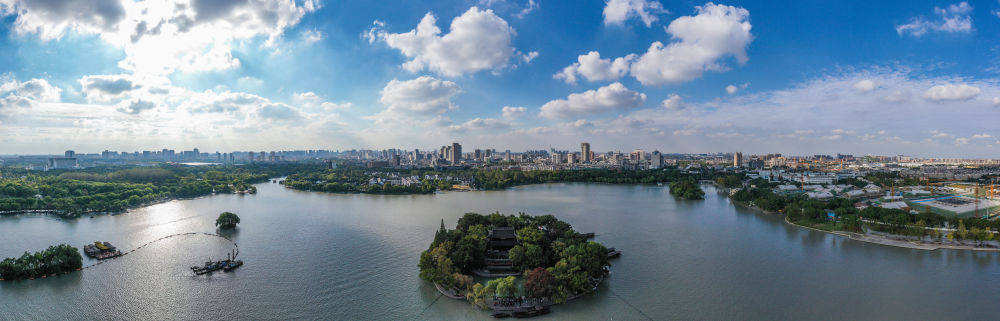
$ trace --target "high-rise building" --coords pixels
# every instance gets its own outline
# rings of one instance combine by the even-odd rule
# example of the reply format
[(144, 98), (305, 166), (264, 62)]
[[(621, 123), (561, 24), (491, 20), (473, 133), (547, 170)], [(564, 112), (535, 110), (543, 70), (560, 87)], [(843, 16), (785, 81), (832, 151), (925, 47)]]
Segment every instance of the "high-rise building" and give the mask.
[(654, 169), (658, 169), (663, 167), (663, 159), (661, 154), (658, 150), (654, 150), (651, 154), (650, 159), (650, 168)]
[(450, 161), (454, 164), (456, 165), (460, 163), (462, 158), (462, 148), (460, 144), (456, 142), (452, 144), (451, 153), (451, 157)]
[(741, 167), (742, 165), (742, 153), (740, 152), (735, 152), (733, 158), (733, 166), (736, 167)]
[(592, 157), (590, 144), (586, 142), (582, 142), (584, 143), (581, 143), (581, 159), (583, 163), (588, 163), (592, 161)]
[(71, 150), (67, 150), (66, 152), (65, 150), (65, 158), (71, 158), (75, 157), (75, 151)]

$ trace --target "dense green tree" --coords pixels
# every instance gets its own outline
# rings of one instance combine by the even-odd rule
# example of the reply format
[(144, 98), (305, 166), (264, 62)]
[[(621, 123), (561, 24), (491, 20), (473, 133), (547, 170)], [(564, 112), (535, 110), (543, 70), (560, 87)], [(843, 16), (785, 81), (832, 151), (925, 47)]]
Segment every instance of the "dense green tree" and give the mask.
[(217, 227), (224, 230), (228, 229), (232, 229), (236, 227), (239, 222), (240, 224), (240, 218), (236, 214), (229, 212), (222, 212), (218, 217), (215, 223)]
[(697, 182), (690, 180), (683, 180), (670, 183), (670, 192), (673, 196), (689, 200), (696, 200), (704, 198), (704, 191), (700, 187)]

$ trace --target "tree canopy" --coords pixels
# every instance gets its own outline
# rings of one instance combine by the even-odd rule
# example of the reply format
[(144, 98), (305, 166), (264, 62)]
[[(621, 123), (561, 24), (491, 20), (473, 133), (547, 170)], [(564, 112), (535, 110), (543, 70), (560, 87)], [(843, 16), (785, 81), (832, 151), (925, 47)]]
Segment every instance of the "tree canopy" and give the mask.
[(238, 223), (240, 223), (240, 218), (236, 214), (229, 212), (222, 212), (216, 220), (215, 225), (219, 228), (224, 230), (229, 229), (235, 228)]

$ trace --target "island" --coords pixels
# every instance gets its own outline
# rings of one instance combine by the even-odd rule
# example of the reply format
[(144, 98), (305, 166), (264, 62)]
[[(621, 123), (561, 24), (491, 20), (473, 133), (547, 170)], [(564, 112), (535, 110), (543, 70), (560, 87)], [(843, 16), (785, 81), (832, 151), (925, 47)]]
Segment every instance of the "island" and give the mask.
[[(547, 312), (549, 307), (591, 292), (609, 275), (609, 259), (615, 251), (588, 239), (588, 235), (576, 232), (571, 225), (550, 215), (533, 216), (522, 213), (515, 215), (504, 215), (497, 212), (487, 215), (468, 213), (458, 220), (455, 229), (447, 229), (443, 221), (428, 249), (421, 254), (419, 264), (421, 279), (431, 282), (447, 297), (466, 300), (472, 305), (485, 310), (491, 310), (495, 316), (524, 316)], [(473, 274), (491, 279), (484, 283), (474, 283)]]
[(13, 280), (42, 278), (62, 273), (68, 273), (82, 268), (82, 257), (77, 248), (66, 244), (51, 246), (43, 251), (32, 253), (25, 252), (20, 258), (7, 258), (0, 262), (0, 280)]
[(700, 200), (704, 198), (704, 192), (696, 182), (692, 180), (682, 180), (670, 183), (670, 194), (676, 197), (688, 200)]
[(231, 212), (222, 212), (218, 217), (215, 224), (219, 229), (223, 230), (227, 230), (235, 228), (240, 221), (240, 217)]

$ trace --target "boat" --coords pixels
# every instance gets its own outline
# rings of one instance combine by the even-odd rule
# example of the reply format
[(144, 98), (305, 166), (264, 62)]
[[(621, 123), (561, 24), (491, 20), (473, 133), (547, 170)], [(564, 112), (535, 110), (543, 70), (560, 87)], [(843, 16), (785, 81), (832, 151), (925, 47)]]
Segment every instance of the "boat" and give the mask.
[(616, 248), (613, 247), (608, 249), (607, 257), (610, 259), (611, 258), (616, 258), (622, 255), (622, 251), (616, 249)]
[(231, 271), (243, 265), (243, 260), (237, 260), (238, 250), (234, 250), (232, 253), (228, 254), (226, 260), (214, 261), (210, 260), (205, 262), (203, 266), (193, 266), (189, 268), (197, 275), (201, 275), (220, 270), (227, 272)]

